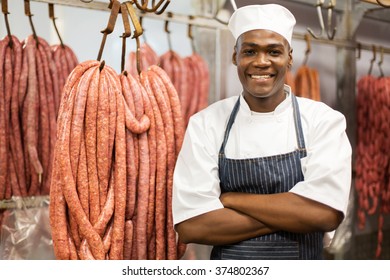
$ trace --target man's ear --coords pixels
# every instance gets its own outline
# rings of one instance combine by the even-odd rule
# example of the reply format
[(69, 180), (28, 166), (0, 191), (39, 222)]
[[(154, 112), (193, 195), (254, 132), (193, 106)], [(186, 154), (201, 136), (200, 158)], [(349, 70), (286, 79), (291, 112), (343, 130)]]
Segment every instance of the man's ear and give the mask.
[(235, 46), (233, 51), (232, 58), (232, 63), (237, 66), (237, 58), (236, 60), (237, 56), (236, 48)]
[(293, 63), (293, 54), (292, 56), (293, 52), (293, 51), (292, 47), (289, 51), (289, 65), (288, 63), (289, 67), (290, 68), (291, 68)]

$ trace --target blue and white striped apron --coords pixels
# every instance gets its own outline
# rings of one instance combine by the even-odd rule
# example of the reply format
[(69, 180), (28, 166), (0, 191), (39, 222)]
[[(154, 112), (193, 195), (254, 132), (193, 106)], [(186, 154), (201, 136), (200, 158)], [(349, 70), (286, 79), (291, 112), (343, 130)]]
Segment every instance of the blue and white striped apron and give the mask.
[[(225, 133), (224, 139), (219, 152), (219, 166), (220, 186), (222, 192), (241, 192), (261, 194), (267, 194), (287, 192), (297, 183), (304, 179), (301, 169), (300, 159), (306, 156), (306, 151), (302, 129), (299, 107), (295, 95), (292, 95), (295, 128), (297, 137), (298, 149), (289, 153), (258, 158), (244, 159), (230, 159), (225, 157), (225, 148), (231, 128), (233, 124), (240, 106), (239, 99), (236, 103), (230, 117)], [(322, 259), (323, 239), (323, 233), (319, 232), (303, 234), (281, 231), (261, 236), (230, 245), (214, 246), (211, 253), (211, 259), (231, 259), (235, 260), (242, 259), (262, 259), (273, 260), (278, 259), (282, 260), (293, 259)]]

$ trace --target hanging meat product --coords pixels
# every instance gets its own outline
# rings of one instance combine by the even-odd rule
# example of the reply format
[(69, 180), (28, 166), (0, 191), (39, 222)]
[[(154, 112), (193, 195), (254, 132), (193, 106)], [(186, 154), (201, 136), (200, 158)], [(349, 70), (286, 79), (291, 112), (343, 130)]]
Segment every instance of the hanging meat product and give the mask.
[(318, 71), (315, 69), (311, 68), (306, 65), (303, 65), (299, 67), (295, 76), (295, 92), (297, 96), (309, 98), (317, 101), (321, 101), (320, 90), (320, 85)]
[[(30, 18), (33, 34), (21, 42), (11, 34), (6, 20), (8, 36), (0, 41), (1, 91), (0, 106), (0, 120), (1, 126), (0, 141), (0, 150), (6, 152), (1, 155), (1, 162), (7, 165), (6, 173), (3, 178), (3, 171), (0, 163), (0, 199), (3, 207), (11, 209), (1, 212), (1, 241), (0, 248), (3, 254), (0, 258), (13, 259), (30, 258), (46, 250), (51, 258), (51, 234), (47, 221), (47, 208), (52, 166), (53, 153), (56, 137), (56, 118), (61, 96), (61, 89), (60, 74), (54, 61), (50, 46), (44, 39), (36, 35)], [(63, 66), (74, 61), (76, 56), (61, 60)], [(6, 1), (2, 1), (3, 13), (8, 15)], [(25, 13), (30, 17), (29, 3), (25, 1)], [(37, 251), (35, 244), (39, 238), (42, 243)], [(67, 46), (67, 53), (72, 54), (71, 50)], [(21, 226), (24, 230), (20, 231)]]
[[(56, 119), (61, 93), (61, 77), (66, 75), (66, 72), (59, 71), (53, 57), (52, 49), (44, 39), (34, 35), (30, 35), (22, 43), (14, 36), (6, 36), (1, 41), (2, 47), (0, 57), (2, 68), (2, 97), (1, 110), (2, 116), (1, 120), (3, 128), (0, 134), (0, 140), (4, 155), (0, 168), (0, 199), (9, 199), (13, 196), (26, 196), (45, 195), (49, 194), (50, 179), (53, 151), (56, 138)], [(71, 49), (67, 46), (67, 53), (69, 60), (69, 65), (74, 64), (76, 59)], [(67, 59), (62, 58), (62, 63)]]
[(357, 120), (358, 128), (357, 133), (356, 156), (356, 174), (355, 187), (358, 198), (358, 228), (362, 230), (365, 228), (367, 216), (378, 215), (378, 225), (377, 248), (375, 255), (376, 259), (380, 257), (383, 240), (383, 233), (384, 215), (390, 213), (390, 185), (389, 177), (390, 159), (389, 155), (390, 151), (388, 118), (390, 113), (390, 79), (387, 77), (376, 78), (371, 75), (366, 75), (359, 80), (357, 86), (358, 90), (357, 101)]
[[(105, 259), (108, 253), (109, 243), (113, 240), (112, 256), (120, 257), (122, 252), (120, 243), (123, 242), (124, 230), (122, 226), (124, 218), (125, 180), (126, 165), (124, 150), (124, 108), (118, 97), (120, 93), (120, 85), (115, 73), (108, 67), (100, 68), (100, 63), (95, 61), (88, 61), (77, 66), (69, 77), (64, 89), (58, 117), (58, 136), (56, 147), (50, 196), (50, 218), (55, 256), (59, 259), (87, 259), (91, 258)], [(97, 140), (97, 116), (104, 113), (99, 111), (99, 95), (101, 100), (104, 95), (108, 95), (106, 99), (110, 100), (109, 108), (115, 108), (115, 115), (104, 109), (106, 122), (99, 128), (105, 131), (108, 126), (110, 132)], [(98, 170), (97, 149), (100, 145), (104, 146), (109, 165), (98, 164), (105, 167)], [(110, 180), (103, 180), (99, 185), (98, 177), (104, 178), (108, 176)], [(117, 137), (116, 143), (113, 133), (117, 133), (121, 138)], [(115, 163), (111, 164), (114, 154), (116, 159)], [(121, 193), (121, 198), (113, 199)], [(112, 218), (115, 209), (116, 218)], [(70, 153), (76, 149), (77, 153)]]
[(209, 69), (206, 61), (197, 53), (193, 53), (187, 57), (183, 58), (173, 50), (169, 50), (160, 57), (161, 66), (166, 72), (177, 90), (180, 100), (182, 108), (182, 112), (185, 120), (185, 124), (187, 124), (190, 117), (195, 113), (204, 108), (208, 105), (208, 100), (210, 84)]
[(25, 40), (24, 55), (28, 64), (27, 87), (24, 96), (24, 100), (22, 110), (22, 120), (24, 147), (26, 167), (26, 179), (29, 195), (49, 194), (49, 190), (51, 175), (51, 169), (54, 146), (56, 139), (56, 114), (55, 101), (60, 93), (58, 78), (58, 74), (52, 55), (50, 47), (44, 39), (31, 35)]
[(22, 52), (22, 43), (14, 36), (6, 36), (0, 42), (0, 127), (0, 200), (5, 199), (10, 199), (12, 195), (25, 196), (27, 195), (24, 161), (23, 148), (20, 120), (19, 81), (21, 78), (26, 79), (26, 73), (22, 71), (23, 56)]
[(58, 138), (56, 146), (50, 197), (50, 217), (56, 259), (177, 259), (184, 253), (183, 246), (177, 240), (173, 225), (171, 209), (173, 170), (184, 134), (184, 125), (179, 98), (175, 89), (166, 73), (159, 66), (152, 66), (147, 70), (140, 73), (139, 79), (125, 72), (118, 76), (111, 67), (97, 61), (87, 61), (80, 64), (73, 70), (66, 83), (58, 117)]
[[(59, 88), (61, 93), (67, 78), (71, 72), (78, 64), (78, 60), (76, 55), (72, 49), (68, 46), (64, 44), (57, 44), (51, 46), (52, 53), (52, 57), (55, 63), (57, 69)], [(56, 94), (55, 96), (56, 115), (58, 112), (59, 105), (60, 103), (61, 95)]]
[[(184, 123), (178, 93), (165, 71), (157, 65), (152, 65), (142, 70), (138, 63), (136, 74), (123, 71), (119, 75), (110, 67), (99, 61), (105, 44), (102, 44), (97, 60), (86, 61), (76, 66), (66, 80), (58, 114), (58, 129), (50, 191), (50, 224), (52, 229), (54, 251), (56, 259), (178, 259), (184, 254), (185, 245), (179, 242), (173, 227), (173, 221), (171, 209), (173, 170), (184, 136)], [(136, 19), (133, 5), (128, 2), (121, 4), (117, 1), (113, 1), (109, 23), (103, 32), (105, 36), (112, 31), (120, 9), (125, 23), (129, 21), (126, 18), (128, 12), (136, 29), (135, 34), (141, 35), (142, 31)], [(129, 35), (128, 24), (125, 24), (125, 34)], [(140, 42), (137, 36), (137, 48)]]
[(60, 43), (51, 46), (52, 54), (52, 58), (54, 61), (57, 69), (58, 81), (60, 93), (55, 95), (55, 99), (56, 117), (58, 112), (61, 97), (61, 93), (64, 86), (66, 80), (68, 76), (71, 72), (78, 64), (78, 60), (76, 55), (71, 48), (64, 43), (61, 37), (58, 29), (56, 23), (56, 18), (54, 12), (54, 4), (49, 3), (49, 16), (53, 23), (54, 28), (56, 32)]
[[(186, 98), (183, 98), (182, 105), (186, 108), (185, 112), (185, 116), (186, 124), (188, 123), (190, 117), (197, 112), (204, 108), (208, 105), (208, 101), (210, 82), (208, 66), (206, 61), (197, 53), (194, 53), (184, 58), (185, 64), (190, 78), (186, 82), (190, 84), (187, 87), (187, 91)], [(186, 103), (184, 106), (184, 101)]]
[(188, 71), (184, 61), (182, 57), (176, 52), (171, 49), (160, 56), (160, 65), (165, 71), (169, 77), (174, 86), (178, 93), (182, 107), (182, 112), (185, 116), (188, 106), (188, 102), (189, 98), (187, 92), (188, 86), (188, 81), (187, 77), (189, 77)]

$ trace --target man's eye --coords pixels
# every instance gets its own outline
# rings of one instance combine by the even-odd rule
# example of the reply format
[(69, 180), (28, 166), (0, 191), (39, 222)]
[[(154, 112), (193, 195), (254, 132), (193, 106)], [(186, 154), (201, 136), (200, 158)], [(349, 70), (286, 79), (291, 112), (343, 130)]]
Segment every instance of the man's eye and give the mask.
[(277, 50), (270, 50), (269, 53), (274, 56), (281, 54), (281, 51)]
[(255, 51), (253, 50), (243, 50), (243, 54), (248, 55), (256, 54), (255, 53)]

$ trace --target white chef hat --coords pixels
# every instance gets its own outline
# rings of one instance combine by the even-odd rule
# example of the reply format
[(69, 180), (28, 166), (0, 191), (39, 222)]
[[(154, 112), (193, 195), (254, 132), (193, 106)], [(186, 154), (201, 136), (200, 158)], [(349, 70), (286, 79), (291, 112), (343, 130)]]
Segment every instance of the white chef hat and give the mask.
[(296, 22), (294, 15), (286, 8), (277, 4), (266, 4), (262, 5), (248, 5), (237, 9), (232, 15), (228, 23), (228, 27), (236, 40), (242, 34), (250, 30), (265, 29), (275, 32), (281, 35), (291, 44), (293, 29)]

